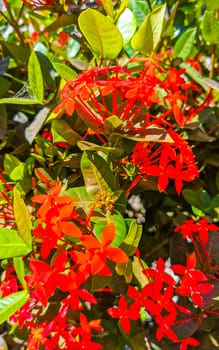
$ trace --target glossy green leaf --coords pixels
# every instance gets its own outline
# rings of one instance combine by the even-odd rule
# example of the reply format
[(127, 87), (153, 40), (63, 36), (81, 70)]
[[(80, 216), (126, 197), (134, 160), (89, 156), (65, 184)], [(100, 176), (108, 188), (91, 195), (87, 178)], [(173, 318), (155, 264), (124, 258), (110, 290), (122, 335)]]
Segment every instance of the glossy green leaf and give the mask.
[(84, 151), (81, 160), (81, 168), (86, 188), (87, 191), (94, 194), (101, 194), (105, 195), (105, 194), (115, 190), (115, 183), (114, 174), (110, 168), (110, 164), (108, 160), (107, 162), (103, 157), (96, 153), (88, 151)]
[(196, 28), (190, 28), (180, 36), (176, 43), (174, 47), (174, 53), (173, 57), (178, 57), (183, 59), (184, 61), (190, 55), (193, 49), (195, 37), (196, 35)]
[(24, 163), (19, 160), (18, 158), (10, 154), (5, 154), (4, 161), (4, 169), (5, 169), (8, 176), (14, 181), (18, 181), (22, 179), (24, 175)]
[(44, 86), (43, 77), (39, 61), (37, 56), (35, 52), (33, 50), (29, 58), (28, 65), (28, 80), (32, 91), (37, 100), (38, 100), (41, 102), (43, 101), (44, 97)]
[(17, 187), (14, 187), (13, 192), (13, 204), (14, 214), (16, 222), (18, 233), (17, 231), (18, 234), (25, 243), (31, 250), (32, 247), (32, 238), (31, 231), (32, 225), (30, 217), (30, 214), (21, 196), (20, 191), (15, 188)]
[(53, 142), (65, 142), (73, 146), (77, 144), (77, 143), (81, 138), (81, 136), (74, 131), (65, 121), (60, 119), (57, 119), (52, 121), (52, 127), (51, 129), (53, 137)]
[(111, 245), (116, 247), (120, 246), (124, 239), (126, 235), (126, 228), (125, 221), (123, 217), (120, 213), (114, 215), (110, 215), (106, 220), (106, 218), (96, 217), (92, 217), (92, 221), (94, 224), (93, 230), (95, 234), (98, 238), (102, 238), (101, 237), (102, 232), (107, 225), (112, 222), (115, 224), (116, 234), (114, 239)]
[(131, 42), (132, 47), (137, 51), (138, 51), (145, 55), (147, 54), (148, 55), (155, 51), (158, 44), (159, 44), (161, 37), (164, 18), (166, 7), (167, 6), (163, 5), (157, 8), (148, 15), (134, 36)]
[(14, 257), (13, 259), (13, 263), (15, 270), (15, 271), (20, 282), (23, 288), (25, 289), (27, 288), (27, 284), (25, 278), (25, 276), (24, 261), (22, 257)]
[(219, 23), (215, 16), (213, 12), (206, 10), (204, 14), (203, 19), (201, 24), (202, 34), (204, 39), (207, 43), (215, 45), (219, 44)]
[(21, 307), (28, 301), (29, 295), (26, 289), (25, 291), (21, 291), (14, 293), (10, 294), (10, 295), (0, 299), (0, 323), (2, 323), (8, 320), (10, 316), (11, 316)]
[(106, 17), (99, 12), (93, 9), (87, 9), (81, 13), (78, 20), (79, 26), (82, 32), (92, 49), (95, 55), (108, 59), (113, 59), (117, 57), (123, 46), (123, 42), (122, 37), (119, 31), (113, 23)]
[(142, 233), (142, 225), (139, 225), (137, 224), (135, 219), (126, 219), (126, 223), (128, 224), (128, 231), (127, 235), (124, 240), (121, 246), (122, 249), (130, 256), (134, 254), (137, 248), (138, 248)]
[(29, 254), (31, 250), (20, 237), (16, 231), (8, 228), (2, 228), (1, 226), (0, 231), (0, 259), (12, 258), (13, 257), (23, 256)]
[(117, 27), (122, 35), (123, 39), (123, 45), (127, 45), (130, 40), (133, 36), (135, 32), (137, 25), (137, 23), (135, 17), (133, 13), (130, 9), (126, 8), (122, 14), (120, 16), (117, 22)]
[(189, 204), (194, 206), (200, 209), (205, 212), (210, 206), (211, 200), (211, 199), (208, 193), (204, 190), (202, 190), (194, 191), (190, 189), (186, 189), (182, 191), (182, 194), (185, 199)]

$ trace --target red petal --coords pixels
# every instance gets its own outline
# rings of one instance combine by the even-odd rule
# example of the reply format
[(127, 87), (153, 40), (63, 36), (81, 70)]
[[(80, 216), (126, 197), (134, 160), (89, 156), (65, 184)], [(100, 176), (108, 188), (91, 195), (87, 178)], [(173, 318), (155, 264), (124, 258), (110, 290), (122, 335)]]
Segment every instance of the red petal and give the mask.
[(119, 323), (121, 328), (122, 328), (124, 332), (129, 333), (130, 333), (130, 329), (131, 329), (130, 325), (130, 321), (126, 318), (121, 318), (123, 319), (120, 319)]
[(186, 265), (188, 269), (192, 269), (195, 268), (196, 264), (196, 257), (195, 253), (190, 254), (187, 258)]
[(125, 263), (129, 261), (128, 257), (124, 251), (122, 249), (114, 247), (109, 247), (105, 249), (106, 255), (107, 258), (112, 261), (119, 263)]
[(102, 239), (103, 246), (107, 246), (111, 244), (115, 236), (115, 227), (114, 223), (111, 223), (107, 225), (104, 229), (102, 233), (101, 239)]

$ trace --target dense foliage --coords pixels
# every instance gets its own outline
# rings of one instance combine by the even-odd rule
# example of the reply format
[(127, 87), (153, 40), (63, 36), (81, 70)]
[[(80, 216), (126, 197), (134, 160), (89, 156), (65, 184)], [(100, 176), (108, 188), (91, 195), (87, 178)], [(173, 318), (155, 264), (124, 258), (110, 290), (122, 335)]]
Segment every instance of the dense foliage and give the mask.
[(1, 261), (0, 308), (1, 333), (10, 348), (35, 350), (76, 349), (156, 350), (217, 349), (219, 345), (218, 327), (219, 323), (219, 172), (218, 145), (219, 132), (218, 85), (219, 0), (162, 1), (126, 0), (120, 1), (104, 0), (95, 2), (80, 0), (5, 0), (0, 2), (0, 85), (0, 257)]

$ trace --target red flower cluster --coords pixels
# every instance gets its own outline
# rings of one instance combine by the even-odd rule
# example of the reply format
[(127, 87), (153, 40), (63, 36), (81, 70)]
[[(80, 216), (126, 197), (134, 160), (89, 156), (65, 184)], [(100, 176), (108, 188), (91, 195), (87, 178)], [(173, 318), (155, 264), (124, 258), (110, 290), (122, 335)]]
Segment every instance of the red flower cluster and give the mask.
[(199, 342), (193, 338), (179, 339), (173, 328), (177, 322), (178, 313), (182, 313), (189, 316), (191, 311), (175, 302), (173, 298), (175, 295), (191, 297), (194, 304), (200, 307), (203, 307), (202, 295), (207, 293), (214, 287), (209, 283), (202, 283), (208, 279), (203, 272), (194, 269), (196, 262), (195, 254), (191, 254), (187, 259), (186, 267), (182, 265), (172, 265), (171, 270), (177, 274), (182, 275), (179, 286), (172, 275), (165, 271), (165, 264), (163, 259), (159, 258), (156, 264), (156, 268), (148, 268), (142, 271), (151, 281), (140, 290), (133, 286), (129, 286), (127, 294), (129, 298), (128, 304), (124, 296), (120, 297), (118, 305), (108, 309), (108, 313), (114, 318), (119, 318), (119, 323), (121, 327), (125, 332), (129, 333), (131, 328), (130, 324), (130, 320), (135, 320), (140, 318), (140, 310), (143, 308), (148, 314), (152, 316), (156, 326), (156, 337), (159, 342), (165, 335), (172, 341), (180, 344), (180, 349), (187, 349), (187, 345), (199, 346)]
[[(40, 239), (40, 253), (36, 253), (31, 256), (29, 263), (30, 273), (26, 275), (26, 279), (30, 293), (30, 302), (34, 307), (41, 308), (47, 308), (52, 297), (59, 292), (60, 306), (54, 320), (50, 322), (47, 321), (42, 324), (35, 324), (29, 319), (25, 325), (31, 329), (31, 333), (28, 344), (28, 349), (37, 349), (42, 345), (49, 350), (58, 349), (59, 340), (62, 340), (63, 345), (63, 349), (99, 349), (103, 346), (92, 341), (92, 330), (99, 331), (103, 330), (100, 324), (100, 320), (95, 320), (89, 321), (83, 312), (86, 308), (86, 304), (92, 305), (97, 303), (95, 297), (84, 286), (90, 276), (95, 275), (111, 275), (112, 271), (108, 265), (108, 261), (119, 263), (126, 263), (128, 259), (127, 255), (119, 248), (111, 246), (115, 236), (115, 227), (113, 223), (106, 226), (102, 233), (101, 239), (97, 239), (92, 232), (84, 231), (83, 233), (79, 226), (81, 222), (78, 221), (77, 214), (73, 207), (73, 201), (71, 197), (61, 193), (62, 187), (60, 183), (50, 188), (48, 194), (43, 194), (37, 195), (32, 198), (33, 202), (40, 204), (37, 213), (37, 225), (33, 232), (38, 241)], [(73, 312), (80, 312), (78, 323), (73, 325), (69, 322), (67, 315), (70, 311)], [(16, 319), (22, 318), (18, 323), (23, 326), (23, 321), (21, 309), (16, 315)], [(44, 260), (53, 255), (52, 263), (50, 264)], [(25, 311), (30, 305), (22, 307)]]
[[(66, 83), (61, 93), (61, 102), (55, 109), (56, 113), (66, 110), (67, 115), (71, 116), (75, 111), (95, 133), (110, 136), (111, 130), (108, 125), (109, 117), (115, 116), (119, 121), (115, 131), (126, 137), (139, 141), (136, 145), (130, 159), (131, 163), (135, 166), (139, 174), (132, 184), (136, 184), (142, 175), (143, 179), (149, 176), (158, 177), (158, 189), (162, 192), (167, 188), (170, 179), (174, 180), (177, 193), (180, 194), (184, 182), (189, 182), (199, 175), (193, 154), (187, 142), (178, 134), (174, 132), (174, 128), (183, 126), (194, 118), (206, 105), (210, 101), (210, 96), (196, 108), (190, 106), (189, 102), (192, 97), (190, 91), (200, 93), (200, 89), (195, 84), (186, 81), (184, 75), (185, 71), (174, 68), (164, 71), (156, 61), (145, 60), (143, 70), (136, 75), (129, 70), (119, 66), (95, 68), (82, 73), (75, 79)], [(149, 142), (142, 142), (145, 138)]]
[(187, 142), (180, 137), (180, 136), (170, 128), (169, 133), (173, 141), (157, 145), (147, 142), (138, 142), (135, 147), (131, 159), (132, 164), (137, 167), (140, 174), (145, 178), (149, 176), (154, 176), (158, 177), (158, 188), (160, 192), (165, 191), (168, 185), (170, 179), (174, 180), (177, 193), (180, 194), (183, 187), (183, 181), (189, 182), (198, 176), (198, 169), (195, 163), (194, 155)]

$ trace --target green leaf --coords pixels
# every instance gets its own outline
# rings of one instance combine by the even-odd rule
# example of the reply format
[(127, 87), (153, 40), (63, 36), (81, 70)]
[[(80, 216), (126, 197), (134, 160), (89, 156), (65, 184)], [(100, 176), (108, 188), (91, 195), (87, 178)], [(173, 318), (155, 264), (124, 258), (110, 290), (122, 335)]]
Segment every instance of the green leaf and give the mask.
[(145, 19), (145, 18), (150, 12), (150, 10), (147, 1), (143, 0), (129, 0), (128, 6), (132, 11), (133, 12), (135, 17), (137, 21), (138, 26), (140, 26)]
[(153, 11), (147, 16), (142, 24), (134, 36), (131, 42), (132, 47), (137, 51), (138, 51), (145, 55), (148, 54), (148, 55), (155, 51), (156, 48), (160, 41), (161, 37), (164, 18), (166, 7), (165, 3), (164, 5), (160, 6)]
[(65, 121), (60, 119), (57, 119), (52, 121), (52, 125), (51, 129), (53, 137), (53, 142), (65, 142), (73, 146), (77, 144), (77, 143), (81, 138), (81, 136), (74, 131)]
[(187, 74), (197, 83), (201, 86), (202, 86), (205, 91), (208, 91), (209, 89), (209, 87), (205, 81), (205, 78), (195, 69), (189, 65), (183, 62), (180, 65), (180, 67), (185, 69)]
[(7, 174), (10, 178), (10, 179), (14, 181), (18, 181), (22, 179), (24, 175), (24, 163), (22, 162), (16, 157), (10, 154), (5, 154), (4, 161), (4, 168)]
[(26, 105), (41, 104), (42, 102), (36, 99), (28, 98), (21, 98), (17, 97), (14, 97), (10, 98), (4, 98), (0, 99), (0, 104), (7, 104)]
[(201, 25), (202, 33), (204, 40), (210, 44), (216, 45), (219, 44), (219, 23), (215, 16), (213, 12), (206, 10), (204, 14), (203, 19)]
[(112, 222), (115, 224), (116, 234), (111, 246), (117, 247), (120, 246), (124, 239), (126, 235), (126, 227), (125, 222), (123, 216), (119, 213), (114, 215), (110, 215), (108, 218), (94, 217), (91, 219), (94, 224), (93, 230), (96, 236), (100, 239), (101, 237), (102, 232), (107, 225)]
[(133, 272), (140, 285), (142, 288), (149, 283), (149, 281), (145, 274), (143, 273), (143, 269), (144, 269), (148, 266), (142, 261), (144, 260), (140, 260), (137, 256), (134, 256), (133, 258), (132, 269), (133, 267)]
[(113, 147), (102, 146), (86, 141), (79, 141), (78, 143), (78, 147), (83, 151), (87, 151), (85, 150), (92, 151), (100, 151), (108, 153), (110, 153), (117, 156), (121, 155), (123, 151), (121, 148)]
[(24, 256), (30, 253), (31, 250), (20, 237), (16, 231), (8, 228), (2, 228), (1, 226), (0, 231), (0, 259), (13, 258), (13, 257)]
[(113, 59), (117, 57), (123, 46), (123, 42), (122, 37), (119, 31), (113, 23), (106, 17), (99, 12), (93, 9), (87, 9), (81, 13), (78, 20), (79, 25), (80, 29), (91, 47), (93, 51), (96, 55), (106, 59)]
[(11, 84), (8, 80), (5, 79), (0, 76), (0, 84), (1, 88), (0, 93), (0, 97), (4, 96), (4, 95), (8, 90), (10, 88)]
[(84, 151), (81, 160), (81, 168), (86, 188), (87, 192), (95, 194), (102, 194), (104, 195), (115, 190), (115, 182), (114, 175), (110, 167), (110, 163), (103, 158), (103, 157), (98, 154), (88, 151)]
[(60, 76), (62, 78), (66, 80), (70, 80), (74, 79), (77, 75), (77, 73), (71, 68), (70, 67), (63, 63), (56, 62), (52, 62), (54, 68)]
[(189, 29), (181, 35), (174, 46), (174, 53), (173, 57), (179, 57), (183, 59), (184, 61), (190, 55), (193, 49), (195, 37), (196, 35), (196, 28), (191, 28)]
[(14, 214), (16, 222), (18, 233), (18, 234), (25, 243), (30, 250), (32, 247), (32, 238), (31, 231), (32, 225), (30, 217), (30, 214), (21, 196), (20, 191), (18, 191), (14, 186), (13, 193), (13, 204)]
[(126, 263), (122, 263), (116, 264), (116, 268), (115, 268), (118, 275), (124, 276), (124, 277), (126, 281), (126, 283), (128, 283), (130, 284), (132, 280), (133, 275), (132, 270), (132, 263), (133, 262), (129, 261)]
[(117, 22), (117, 27), (122, 35), (123, 39), (123, 44), (124, 46), (127, 45), (130, 40), (133, 36), (135, 32), (137, 25), (135, 17), (133, 13), (130, 9), (126, 8), (122, 14), (120, 16)]
[(115, 140), (119, 138), (126, 138), (135, 141), (140, 141), (147, 142), (145, 141), (152, 142), (173, 142), (172, 138), (170, 136), (165, 129), (156, 127), (147, 127), (149, 128), (137, 131), (129, 131), (128, 133), (124, 134), (116, 133), (112, 133), (110, 136), (110, 142), (114, 143), (114, 139)]
[(215, 10), (213, 11), (219, 10), (219, 0), (203, 0), (202, 3), (203, 5), (207, 6), (207, 9), (210, 10)]
[(48, 106), (45, 106), (37, 113), (34, 119), (28, 126), (25, 130), (25, 136), (27, 141), (31, 144), (34, 140), (36, 136), (39, 132), (43, 125), (48, 115), (50, 110)]
[(10, 316), (11, 316), (21, 307), (28, 301), (29, 295), (26, 289), (25, 291), (21, 291), (14, 293), (10, 294), (10, 295), (0, 299), (0, 323), (2, 323), (8, 320)]
[(211, 199), (207, 192), (204, 190), (194, 191), (190, 189), (186, 189), (182, 191), (182, 194), (186, 201), (191, 205), (196, 206), (194, 207), (201, 209), (204, 213), (209, 208), (211, 201)]
[(93, 195), (87, 192), (86, 187), (82, 186), (80, 187), (72, 187), (65, 191), (64, 194), (66, 194), (73, 198), (74, 200), (74, 207), (77, 208), (82, 208), (86, 214), (88, 214), (91, 208), (95, 203), (95, 201)]
[(22, 257), (14, 257), (13, 259), (13, 263), (15, 270), (15, 271), (22, 286), (25, 290), (27, 288), (27, 284), (25, 278), (24, 278), (25, 276), (24, 261)]
[(77, 16), (74, 14), (64, 14), (59, 17), (51, 24), (44, 29), (44, 32), (48, 32), (55, 31), (55, 32), (60, 28), (62, 28), (76, 24), (77, 24)]
[(44, 88), (43, 77), (39, 61), (37, 56), (35, 52), (33, 50), (29, 58), (28, 65), (28, 80), (32, 91), (37, 100), (38, 100), (41, 102), (43, 102), (44, 96)]
[(1, 115), (0, 122), (0, 140), (4, 140), (7, 132), (8, 124), (8, 120), (6, 107), (4, 105), (0, 105), (0, 117)]
[(130, 256), (134, 254), (137, 248), (138, 248), (142, 233), (142, 225), (139, 225), (137, 224), (135, 219), (126, 219), (126, 224), (128, 224), (128, 233), (123, 242), (121, 246), (122, 249)]
[(5, 56), (9, 56), (13, 57), (18, 64), (22, 64), (22, 65), (26, 63), (28, 59), (30, 53), (30, 49), (28, 45), (25, 45), (25, 46), (21, 48), (21, 46), (2, 40), (0, 40), (0, 45), (2, 45), (3, 49), (5, 52)]

